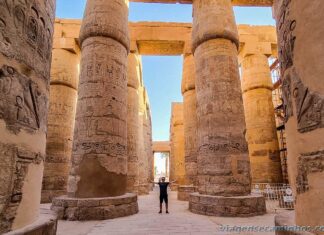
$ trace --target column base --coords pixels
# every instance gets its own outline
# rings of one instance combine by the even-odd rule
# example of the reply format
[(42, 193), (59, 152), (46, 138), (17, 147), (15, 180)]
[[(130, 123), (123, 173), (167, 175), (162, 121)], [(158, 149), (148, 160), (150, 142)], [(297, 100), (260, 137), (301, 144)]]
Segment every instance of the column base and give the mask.
[(42, 204), (47, 203), (51, 203), (54, 198), (62, 196), (66, 194), (66, 190), (42, 190), (41, 198), (41, 202)]
[(266, 207), (265, 198), (261, 195), (252, 195), (244, 196), (228, 197), (218, 196), (204, 195), (197, 193), (191, 193), (189, 200), (189, 210), (194, 213), (199, 214), (211, 216), (232, 217), (249, 217), (253, 216), (262, 215), (266, 213)]
[(147, 184), (140, 184), (138, 187), (138, 195), (145, 195), (149, 194), (149, 185)]
[(275, 217), (275, 226), (280, 226), (280, 230), (282, 231), (276, 231), (275, 234), (278, 235), (313, 235), (315, 234), (310, 232), (294, 231), (289, 231), (293, 229), (290, 228), (296, 228), (295, 217), (295, 212), (293, 211), (284, 211), (280, 213), (278, 213)]
[(174, 183), (170, 185), (171, 191), (178, 191), (179, 184), (178, 186), (178, 184), (174, 184)]
[(39, 234), (54, 235), (56, 234), (57, 226), (57, 222), (58, 218), (56, 213), (48, 209), (42, 209), (44, 208), (40, 209), (40, 213), (38, 219), (33, 223), (20, 229), (15, 230), (7, 233), (4, 234), (6, 235), (34, 235)]
[(181, 201), (189, 201), (190, 194), (196, 192), (196, 187), (191, 185), (182, 185), (178, 187), (177, 199)]
[(66, 196), (59, 197), (54, 199), (52, 204), (51, 209), (57, 213), (60, 220), (78, 221), (99, 220), (104, 220), (127, 216), (132, 215), (138, 213), (137, 195), (132, 193), (128, 193), (121, 196), (114, 197), (94, 198), (70, 198)]

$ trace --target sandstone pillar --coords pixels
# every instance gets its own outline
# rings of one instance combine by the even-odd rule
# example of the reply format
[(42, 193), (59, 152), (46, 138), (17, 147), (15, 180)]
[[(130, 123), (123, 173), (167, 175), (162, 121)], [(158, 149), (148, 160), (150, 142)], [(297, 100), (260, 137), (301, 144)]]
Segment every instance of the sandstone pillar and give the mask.
[(148, 161), (146, 151), (146, 134), (145, 134), (147, 129), (145, 120), (146, 118), (146, 112), (145, 93), (145, 89), (142, 83), (139, 89), (140, 94), (139, 97), (139, 131), (138, 135), (139, 149), (139, 184), (138, 191), (139, 195), (147, 194), (149, 193), (148, 188), (148, 175), (147, 171), (148, 167)]
[(263, 196), (250, 196), (250, 165), (248, 157), (248, 151), (244, 136), (245, 123), (242, 96), (240, 85), (237, 56), (238, 40), (238, 35), (232, 7), (230, 0), (193, 0), (194, 17), (193, 30), (193, 50), (195, 61), (196, 77), (198, 135), (197, 139), (198, 147), (198, 193), (190, 194), (189, 207), (192, 212), (201, 214), (221, 216), (251, 216), (265, 213), (265, 201)]
[(39, 231), (43, 231), (43, 227), (49, 222), (48, 227), (49, 231), (55, 233), (56, 229), (56, 223), (54, 217), (52, 221), (39, 215), (39, 208), (46, 147), (47, 119), (49, 96), (50, 71), (55, 2), (54, 0), (44, 1), (37, 0), (33, 1), (1, 1), (0, 6), (0, 135), (0, 233), (2, 234), (9, 231), (14, 230), (13, 234), (20, 233), (26, 226), (32, 232), (36, 223), (40, 224)]
[(246, 137), (249, 147), (252, 181), (254, 183), (282, 183), (281, 163), (280, 158), (279, 145), (277, 136), (274, 109), (272, 98), (272, 93), (273, 87), (267, 55), (259, 53), (256, 54), (245, 54), (242, 60), (242, 86), (246, 125)]
[(170, 153), (168, 153), (168, 155), (165, 159), (165, 177), (170, 179), (170, 175), (169, 171), (170, 165)]
[(69, 39), (55, 38), (54, 42), (51, 75), (50, 101), (48, 119), (48, 130), (46, 148), (46, 156), (44, 172), (41, 202), (44, 203), (50, 203), (54, 197), (62, 196), (66, 194), (68, 175), (69, 175), (70, 161), (72, 150), (72, 145), (74, 125), (77, 96), (77, 89), (79, 77), (79, 73), (78, 69), (79, 63), (79, 52), (71, 50), (71, 48), (67, 44), (74, 45), (71, 47), (76, 48), (76, 44), (75, 39)]
[(171, 122), (171, 127), (170, 132), (171, 135), (170, 140), (172, 160), (171, 165), (172, 163), (173, 176), (171, 180), (176, 181), (172, 186), (171, 184), (172, 190), (177, 190), (179, 185), (185, 185), (185, 162), (184, 145), (184, 141), (183, 108), (183, 103), (172, 103)]
[[(324, 189), (323, 181), (324, 175), (324, 85), (323, 75), (324, 73), (323, 60), (324, 47), (321, 43), (324, 35), (324, 20), (323, 16), (324, 10), (324, 1), (309, 1), (297, 0), (291, 1), (285, 0), (275, 2), (275, 15), (277, 23), (279, 53), (279, 57), (281, 68), (283, 94), (285, 115), (288, 157), (288, 165), (289, 181), (294, 191), (295, 201), (296, 224), (300, 226), (316, 226), (324, 224), (323, 209), (324, 211), (324, 203), (323, 199)], [(317, 234), (324, 234), (323, 232), (317, 231)]]
[(127, 57), (129, 48), (128, 29), (128, 2), (124, 0), (109, 1), (95, 0), (88, 0), (80, 33), (80, 42), (82, 51), (81, 68), (73, 145), (72, 163), (68, 183), (68, 197), (60, 197), (53, 200), (52, 208), (60, 213), (61, 218), (71, 220), (94, 220), (107, 219), (129, 215), (137, 213), (137, 195), (130, 193), (126, 194), (127, 188)]
[(184, 127), (184, 131), (185, 141), (184, 145), (185, 149), (185, 180), (187, 185), (179, 186), (178, 191), (178, 199), (188, 201), (189, 199), (189, 194), (194, 192), (197, 184), (197, 143), (196, 145), (197, 137), (197, 116), (196, 111), (197, 107), (196, 102), (195, 79), (195, 74), (194, 59), (192, 54), (184, 55), (183, 72), (182, 89), (183, 99), (184, 121), (183, 119)]
[(150, 182), (153, 181), (152, 176), (152, 164), (153, 160), (152, 139), (152, 133), (151, 118), (151, 114), (149, 100), (148, 95), (146, 89), (144, 95), (145, 98), (145, 102), (146, 106), (144, 118), (144, 143), (145, 147), (146, 165), (145, 175), (147, 183), (147, 192), (151, 191), (152, 187), (153, 184)]
[(139, 88), (141, 76), (140, 61), (140, 57), (135, 53), (130, 53), (128, 57), (128, 82), (127, 91), (128, 95), (127, 112), (127, 151), (128, 159), (127, 182), (127, 191), (136, 193), (138, 192), (139, 178), (139, 140), (138, 136), (139, 132), (139, 102)]
[(148, 114), (148, 130), (147, 134), (148, 144), (148, 153), (147, 151), (148, 157), (149, 173), (148, 182), (149, 186), (149, 190), (152, 191), (154, 186), (155, 185), (150, 182), (154, 181), (154, 157), (152, 145), (153, 144), (152, 135), (152, 119), (150, 107), (149, 105), (147, 110)]

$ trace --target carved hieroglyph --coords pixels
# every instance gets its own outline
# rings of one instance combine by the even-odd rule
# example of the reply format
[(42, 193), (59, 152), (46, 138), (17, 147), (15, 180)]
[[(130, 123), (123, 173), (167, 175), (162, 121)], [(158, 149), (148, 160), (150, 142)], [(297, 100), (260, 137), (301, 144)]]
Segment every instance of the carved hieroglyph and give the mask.
[(240, 85), (237, 56), (238, 36), (234, 15), (230, 1), (213, 0), (211, 1), (195, 0), (193, 4), (194, 10), (193, 39), (193, 48), (196, 70), (197, 113), (198, 127), (198, 189), (200, 194), (227, 196), (237, 196), (248, 195), (250, 192), (250, 169), (247, 144), (244, 137), (245, 123), (242, 96)]
[(18, 1), (9, 0), (0, 2), (0, 134), (0, 154), (1, 158), (0, 169), (0, 233), (21, 228), (34, 222), (37, 218), (40, 199), (41, 183), (45, 153), (47, 114), (52, 40), (55, 4), (55, 0), (42, 1), (38, 0), (32, 1)]
[(172, 103), (171, 119), (170, 126), (171, 124), (170, 130), (170, 134), (171, 156), (171, 161), (170, 166), (172, 170), (172, 175), (171, 180), (176, 180), (176, 185), (185, 185), (185, 165), (184, 140), (185, 142), (184, 135), (184, 131), (183, 118), (184, 120), (183, 111), (183, 103)]
[(261, 195), (250, 195), (250, 165), (247, 145), (244, 134), (245, 130), (245, 124), (242, 95), (240, 84), (237, 55), (238, 43), (238, 34), (231, 2), (222, 0), (193, 0), (194, 17), (193, 32), (193, 49), (195, 64), (196, 78), (197, 111), (198, 135), (197, 133), (198, 155), (197, 159), (198, 167), (198, 192), (189, 195), (189, 210), (199, 214), (217, 216), (254, 216), (266, 213), (265, 198)]
[(244, 57), (242, 63), (242, 86), (246, 125), (246, 137), (249, 147), (251, 167), (252, 182), (257, 183), (282, 183), (282, 178), (280, 156), (278, 140), (277, 136), (274, 111), (274, 107), (272, 101), (272, 95), (273, 85), (271, 80), (269, 64), (267, 56), (263, 54), (252, 54)]
[(127, 114), (127, 58), (129, 45), (127, 20), (128, 12), (128, 3), (123, 0), (112, 1), (88, 0), (80, 35), (80, 40), (82, 47), (81, 67), (73, 146), (72, 163), (68, 184), (68, 196), (83, 198), (116, 196), (125, 194), (127, 182), (127, 128), (126, 124)]
[[(324, 189), (323, 185), (324, 169), (324, 159), (323, 155), (324, 145), (324, 82), (323, 78), (324, 70), (322, 57), (324, 52), (324, 48), (321, 42), (324, 35), (323, 23), (324, 1), (316, 1), (306, 2), (302, 0), (282, 0), (280, 1), (275, 1), (275, 14), (277, 23), (279, 54), (283, 84), (283, 94), (286, 119), (286, 131), (287, 139), (289, 180), (295, 193), (296, 203), (295, 207), (296, 215), (296, 224), (302, 226), (315, 226), (324, 224), (323, 210), (324, 208), (323, 199)], [(317, 234), (324, 234), (322, 231)]]
[(139, 137), (138, 139), (139, 131), (139, 94), (139, 86), (141, 82), (141, 69), (140, 56), (135, 53), (130, 53), (128, 57), (128, 80), (127, 91), (128, 95), (127, 112), (127, 151), (128, 159), (127, 166), (128, 164), (127, 179), (127, 191), (136, 193), (138, 192), (139, 178)]
[(197, 108), (196, 92), (195, 87), (195, 74), (194, 59), (192, 54), (184, 55), (183, 72), (182, 88), (183, 100), (183, 111), (184, 119), (183, 121), (184, 125), (185, 147), (185, 166), (186, 184), (191, 185), (197, 185), (197, 116), (196, 112)]
[(46, 148), (46, 157), (43, 180), (42, 194), (41, 203), (50, 203), (54, 197), (60, 196), (66, 194), (67, 183), (70, 167), (70, 160), (72, 152), (72, 146), (77, 94), (77, 86), (79, 78), (78, 66), (79, 64), (79, 55), (73, 52), (58, 48), (53, 50), (51, 74), (51, 80), (50, 99), (48, 121), (48, 130)]

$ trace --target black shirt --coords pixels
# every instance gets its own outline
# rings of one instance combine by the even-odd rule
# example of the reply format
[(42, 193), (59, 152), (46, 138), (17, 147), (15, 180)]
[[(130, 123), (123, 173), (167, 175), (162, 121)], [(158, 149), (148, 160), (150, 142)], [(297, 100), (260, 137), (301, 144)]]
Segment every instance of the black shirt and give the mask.
[(158, 183), (160, 190), (160, 195), (167, 195), (167, 188), (169, 184), (169, 182), (160, 182)]

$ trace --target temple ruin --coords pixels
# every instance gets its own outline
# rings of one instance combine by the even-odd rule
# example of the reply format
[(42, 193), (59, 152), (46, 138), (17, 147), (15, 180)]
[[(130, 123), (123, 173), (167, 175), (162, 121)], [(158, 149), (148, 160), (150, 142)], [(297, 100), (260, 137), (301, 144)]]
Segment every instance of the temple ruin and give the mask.
[[(170, 186), (178, 200), (185, 204), (189, 213), (215, 217), (244, 217), (263, 216), (270, 211), (269, 205), (275, 201), (280, 209), (295, 209), (275, 211), (272, 223), (277, 226), (324, 226), (323, 178), (324, 174), (324, 83), (321, 77), (324, 72), (322, 61), (324, 28), (324, 2), (317, 0), (133, 0), (131, 2), (193, 4), (193, 23), (159, 22), (128, 22), (129, 0), (87, 0), (83, 20), (55, 18), (55, 0), (13, 1), (0, 1), (0, 157), (0, 234), (56, 234), (58, 221), (118, 221), (119, 217), (127, 217), (141, 212), (140, 199), (149, 197), (154, 189), (155, 171), (154, 153), (169, 153), (165, 163), (165, 174), (169, 181), (177, 181)], [(181, 90), (183, 101), (170, 104), (170, 139), (163, 141), (154, 141), (150, 98), (144, 83), (142, 57), (147, 55), (183, 56), (183, 68)], [(236, 25), (233, 6), (256, 6), (271, 7), (277, 26)], [(324, 235), (324, 229), (300, 233), (283, 229), (272, 234), (291, 234)]]

